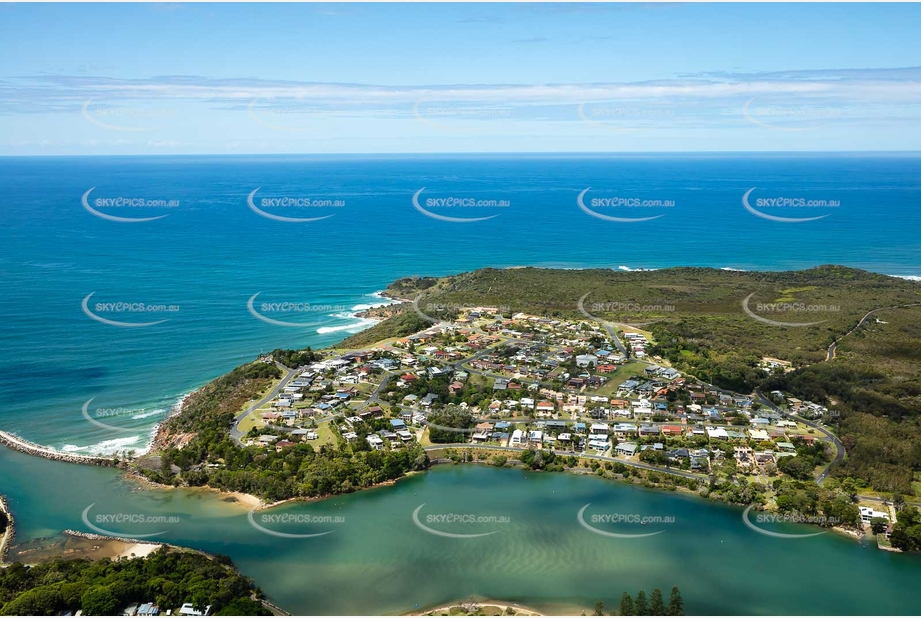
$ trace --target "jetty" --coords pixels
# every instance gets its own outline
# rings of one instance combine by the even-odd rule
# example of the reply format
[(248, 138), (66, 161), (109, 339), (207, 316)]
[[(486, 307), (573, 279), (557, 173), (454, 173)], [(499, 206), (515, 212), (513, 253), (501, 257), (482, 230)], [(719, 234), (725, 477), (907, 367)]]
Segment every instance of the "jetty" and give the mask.
[(105, 457), (62, 452), (53, 448), (40, 445), (18, 437), (6, 431), (0, 431), (0, 444), (16, 451), (31, 455), (62, 462), (89, 465), (117, 467), (125, 464), (115, 457)]

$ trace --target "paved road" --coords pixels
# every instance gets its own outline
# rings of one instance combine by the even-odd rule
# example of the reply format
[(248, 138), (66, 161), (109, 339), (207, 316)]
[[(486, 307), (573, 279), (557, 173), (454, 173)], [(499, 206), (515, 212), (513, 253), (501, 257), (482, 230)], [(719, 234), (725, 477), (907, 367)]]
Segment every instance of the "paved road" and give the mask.
[(232, 439), (238, 444), (242, 444), (241, 439), (243, 435), (238, 428), (241, 421), (252, 412), (256, 410), (269, 401), (285, 388), (290, 381), (296, 376), (298, 370), (293, 370), (277, 362), (275, 364), (286, 373), (281, 381), (271, 391), (256, 402), (237, 415), (229, 432)]
[[(833, 466), (837, 464), (844, 459), (846, 452), (844, 445), (836, 436), (823, 426), (809, 420), (805, 419), (800, 416), (796, 416), (796, 420), (820, 432), (830, 441), (834, 444), (836, 451), (834, 458), (820, 473), (816, 478), (817, 484), (821, 485), (827, 476)], [(759, 389), (755, 393), (758, 401), (762, 404), (783, 415), (788, 417), (788, 414), (777, 406), (764, 395)]]
[[(581, 458), (612, 462), (618, 462), (628, 466), (634, 467), (656, 472), (660, 472), (697, 480), (708, 481), (709, 477), (702, 475), (666, 467), (660, 467), (639, 462), (634, 462), (601, 455), (592, 455), (569, 451), (553, 450), (558, 455), (567, 456), (572, 455)], [(467, 443), (457, 443), (455, 444), (443, 444), (423, 447), (427, 451), (441, 450), (447, 448), (472, 448), (490, 450), (524, 452), (529, 449), (520, 447), (505, 447), (494, 445), (474, 445)]]

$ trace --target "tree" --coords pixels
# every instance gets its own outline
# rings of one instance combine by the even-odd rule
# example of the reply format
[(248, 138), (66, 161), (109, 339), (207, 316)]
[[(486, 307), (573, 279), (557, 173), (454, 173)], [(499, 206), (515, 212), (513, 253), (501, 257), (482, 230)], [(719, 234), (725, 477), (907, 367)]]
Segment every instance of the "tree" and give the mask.
[(635, 598), (635, 615), (642, 616), (649, 616), (649, 608), (645, 592), (646, 591), (640, 590)]
[(665, 615), (665, 608), (662, 593), (659, 588), (655, 588), (652, 593), (650, 599), (650, 611), (651, 615), (658, 616)]
[(635, 609), (633, 600), (631, 596), (628, 592), (624, 592), (621, 599), (620, 606), (620, 614), (624, 616), (630, 616), (635, 615)]
[(603, 616), (604, 614), (604, 605), (603, 601), (596, 601), (593, 615), (596, 616)]
[(84, 614), (92, 616), (102, 616), (115, 615), (119, 602), (108, 586), (94, 586), (86, 591), (83, 595), (81, 601), (82, 609)]
[(885, 532), (888, 526), (888, 519), (881, 517), (873, 517), (870, 523), (872, 532), (877, 535)]
[(668, 615), (675, 616), (684, 616), (684, 603), (680, 592), (677, 586), (672, 588), (668, 610)]

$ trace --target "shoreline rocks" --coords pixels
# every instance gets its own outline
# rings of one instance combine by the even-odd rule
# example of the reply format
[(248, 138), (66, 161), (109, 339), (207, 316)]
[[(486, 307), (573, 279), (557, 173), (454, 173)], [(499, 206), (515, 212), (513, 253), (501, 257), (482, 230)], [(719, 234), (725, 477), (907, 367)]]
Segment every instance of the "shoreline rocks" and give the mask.
[(126, 463), (114, 457), (104, 457), (62, 452), (52, 448), (39, 445), (4, 431), (0, 431), (0, 445), (25, 454), (61, 462), (110, 467), (122, 467)]

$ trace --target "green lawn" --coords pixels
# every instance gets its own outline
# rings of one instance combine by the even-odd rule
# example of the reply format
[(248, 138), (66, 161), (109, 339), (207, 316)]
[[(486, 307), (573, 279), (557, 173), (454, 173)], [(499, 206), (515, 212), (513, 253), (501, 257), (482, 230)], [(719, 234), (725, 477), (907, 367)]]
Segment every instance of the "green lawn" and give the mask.
[(618, 387), (626, 381), (633, 378), (644, 376), (644, 371), (647, 364), (634, 361), (625, 364), (619, 367), (614, 374), (608, 374), (609, 379), (606, 384), (593, 393), (600, 396), (613, 396), (616, 394)]

